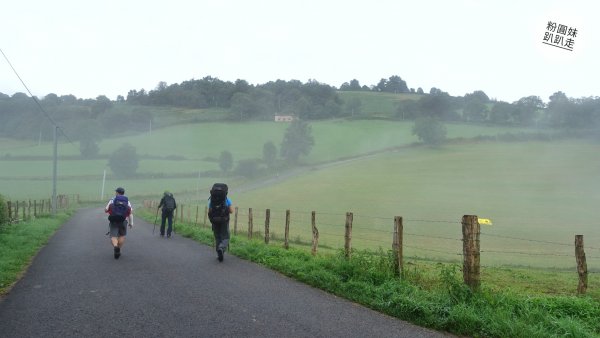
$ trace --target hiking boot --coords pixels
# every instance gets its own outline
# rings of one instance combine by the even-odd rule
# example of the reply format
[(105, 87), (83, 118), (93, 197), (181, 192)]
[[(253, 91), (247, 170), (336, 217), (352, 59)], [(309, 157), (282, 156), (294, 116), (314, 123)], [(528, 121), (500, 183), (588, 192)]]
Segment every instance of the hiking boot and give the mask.
[(114, 247), (114, 258), (117, 259), (120, 257), (120, 248), (118, 247)]
[(169, 234), (168, 233), (167, 238), (171, 238), (171, 234)]
[(218, 258), (219, 262), (222, 262), (224, 258), (223, 251), (223, 249), (219, 249), (217, 250)]

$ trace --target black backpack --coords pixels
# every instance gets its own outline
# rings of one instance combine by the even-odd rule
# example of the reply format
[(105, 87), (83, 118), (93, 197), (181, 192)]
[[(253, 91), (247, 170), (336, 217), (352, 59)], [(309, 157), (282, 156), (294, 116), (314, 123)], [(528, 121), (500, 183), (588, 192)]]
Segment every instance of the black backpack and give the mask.
[(111, 207), (111, 213), (109, 217), (108, 216), (109, 221), (117, 223), (121, 223), (125, 220), (129, 213), (129, 207), (128, 198), (123, 195), (118, 195), (114, 197), (112, 206)]
[(211, 207), (208, 215), (209, 219), (212, 223), (224, 223), (229, 221), (229, 208), (226, 203), (228, 190), (228, 186), (223, 183), (215, 183), (210, 191), (210, 203)]
[(169, 211), (169, 212), (174, 210), (175, 208), (175, 200), (172, 194), (169, 194), (164, 196), (164, 210)]

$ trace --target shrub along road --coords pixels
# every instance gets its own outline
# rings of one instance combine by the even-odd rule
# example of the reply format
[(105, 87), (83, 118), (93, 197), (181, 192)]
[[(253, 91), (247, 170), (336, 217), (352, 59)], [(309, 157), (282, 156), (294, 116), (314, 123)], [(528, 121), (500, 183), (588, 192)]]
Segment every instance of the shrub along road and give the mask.
[(422, 328), (384, 315), (302, 284), (255, 264), (226, 254), (224, 263), (219, 263), (212, 248), (176, 235), (172, 239), (161, 238), (152, 234), (152, 225), (138, 218), (130, 230), (120, 259), (115, 260), (106, 232), (108, 227), (105, 214), (100, 209), (85, 209), (79, 211), (59, 229), (34, 260), (25, 275), (0, 302), (0, 337), (109, 337), (113, 336), (132, 337), (235, 337), (449, 337), (450, 335)]

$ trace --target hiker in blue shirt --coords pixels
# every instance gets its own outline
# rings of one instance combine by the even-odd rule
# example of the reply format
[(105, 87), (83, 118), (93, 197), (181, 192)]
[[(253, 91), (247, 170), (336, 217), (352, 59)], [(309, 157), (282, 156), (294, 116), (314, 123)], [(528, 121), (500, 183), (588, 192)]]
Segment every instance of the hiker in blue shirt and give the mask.
[(215, 183), (210, 191), (211, 195), (208, 201), (208, 214), (212, 227), (213, 232), (215, 239), (216, 249), (219, 262), (222, 262), (224, 257), (224, 253), (227, 249), (230, 235), (229, 232), (229, 215), (234, 212), (231, 200), (227, 197), (228, 189), (227, 185), (223, 183)]

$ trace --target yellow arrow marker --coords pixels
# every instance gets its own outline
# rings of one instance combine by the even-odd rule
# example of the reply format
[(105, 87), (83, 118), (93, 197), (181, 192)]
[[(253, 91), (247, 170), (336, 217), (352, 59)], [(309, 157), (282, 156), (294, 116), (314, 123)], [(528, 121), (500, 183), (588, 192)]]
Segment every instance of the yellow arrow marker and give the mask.
[(481, 225), (492, 225), (492, 221), (489, 219), (482, 218), (478, 218), (478, 223)]

